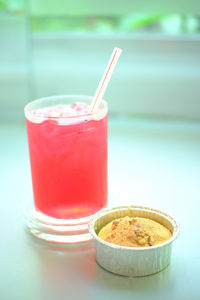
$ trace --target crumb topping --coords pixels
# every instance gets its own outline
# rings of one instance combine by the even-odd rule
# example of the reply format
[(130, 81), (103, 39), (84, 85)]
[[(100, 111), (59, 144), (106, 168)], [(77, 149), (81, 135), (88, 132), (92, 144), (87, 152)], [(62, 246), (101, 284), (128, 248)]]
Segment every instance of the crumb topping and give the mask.
[(102, 228), (99, 233), (99, 237), (108, 242), (119, 245), (123, 246), (138, 247), (150, 247), (157, 244), (162, 243), (171, 238), (171, 233), (166, 227), (155, 221), (150, 219), (137, 217), (131, 217), (125, 216), (127, 217), (120, 218), (112, 221)]

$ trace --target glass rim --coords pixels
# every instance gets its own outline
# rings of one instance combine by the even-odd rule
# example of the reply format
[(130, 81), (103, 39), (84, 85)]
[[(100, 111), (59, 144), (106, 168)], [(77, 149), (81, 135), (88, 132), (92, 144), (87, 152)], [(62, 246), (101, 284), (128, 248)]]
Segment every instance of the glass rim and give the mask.
[[(38, 98), (29, 102), (25, 105), (24, 110), (25, 115), (29, 120), (28, 115), (30, 114), (35, 119), (41, 119), (41, 118), (46, 120), (50, 119), (54, 120), (63, 119), (76, 119), (86, 117), (98, 116), (98, 111), (100, 110), (99, 108), (95, 111), (91, 113), (81, 114), (82, 115), (68, 116), (45, 116), (34, 114), (34, 116), (31, 112), (30, 106), (34, 104), (48, 100), (58, 99), (69, 98), (80, 98), (90, 99), (92, 102), (93, 96), (88, 95), (76, 94), (62, 94), (60, 95), (56, 95)], [(108, 109), (108, 105), (107, 102), (103, 99), (101, 100), (101, 104), (103, 104), (103, 107), (106, 108), (106, 113)], [(72, 101), (71, 105), (73, 103)]]

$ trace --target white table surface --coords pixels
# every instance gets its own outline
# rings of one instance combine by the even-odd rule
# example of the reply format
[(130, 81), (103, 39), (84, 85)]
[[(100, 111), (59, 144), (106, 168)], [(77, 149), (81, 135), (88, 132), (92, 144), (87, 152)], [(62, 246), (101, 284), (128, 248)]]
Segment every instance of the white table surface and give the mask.
[(180, 225), (181, 231), (178, 238), (173, 245), (172, 257), (170, 266), (158, 274), (140, 278), (128, 278), (110, 273), (96, 264), (93, 243), (71, 247), (67, 247), (46, 243), (34, 237), (25, 229), (21, 207), (22, 202), (32, 198), (31, 182), (26, 134), (24, 123), (8, 124), (0, 124), (0, 185), (1, 191), (0, 214), (1, 233), (0, 278), (0, 299), (4, 300), (81, 299), (178, 299), (200, 299), (200, 124), (196, 123), (160, 121), (128, 120), (110, 120), (109, 129), (109, 206), (132, 204), (150, 206), (167, 212), (175, 217)]

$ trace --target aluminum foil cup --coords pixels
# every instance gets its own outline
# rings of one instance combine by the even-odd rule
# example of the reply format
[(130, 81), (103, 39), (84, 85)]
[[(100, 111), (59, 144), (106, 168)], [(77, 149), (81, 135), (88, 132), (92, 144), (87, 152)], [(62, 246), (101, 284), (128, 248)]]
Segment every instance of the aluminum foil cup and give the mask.
[[(118, 274), (131, 277), (144, 276), (159, 272), (168, 266), (170, 262), (172, 243), (177, 237), (179, 232), (179, 227), (176, 221), (172, 217), (165, 213), (155, 209), (139, 206), (123, 206), (104, 209), (95, 214), (91, 220), (89, 226), (89, 230), (95, 241), (96, 259), (99, 264), (108, 271)], [(137, 217), (142, 217), (151, 219), (167, 227), (172, 232), (172, 237), (167, 241), (161, 244), (149, 247), (129, 247), (116, 245), (105, 241), (98, 237), (98, 234), (101, 228), (113, 220), (124, 216)]]

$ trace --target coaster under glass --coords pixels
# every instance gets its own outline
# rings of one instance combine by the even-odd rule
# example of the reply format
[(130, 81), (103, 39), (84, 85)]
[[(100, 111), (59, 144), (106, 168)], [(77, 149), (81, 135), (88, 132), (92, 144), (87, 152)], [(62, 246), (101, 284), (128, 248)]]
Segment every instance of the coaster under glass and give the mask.
[(47, 216), (37, 211), (32, 203), (26, 203), (23, 205), (23, 209), (26, 225), (28, 230), (35, 236), (41, 239), (45, 240), (49, 242), (65, 244), (71, 244), (84, 243), (89, 241), (93, 239), (88, 230), (88, 224), (90, 220), (91, 216), (77, 219), (58, 219)]

